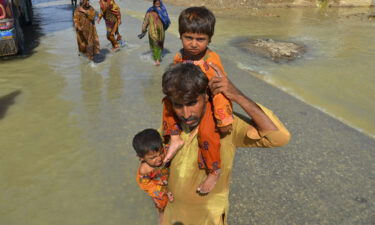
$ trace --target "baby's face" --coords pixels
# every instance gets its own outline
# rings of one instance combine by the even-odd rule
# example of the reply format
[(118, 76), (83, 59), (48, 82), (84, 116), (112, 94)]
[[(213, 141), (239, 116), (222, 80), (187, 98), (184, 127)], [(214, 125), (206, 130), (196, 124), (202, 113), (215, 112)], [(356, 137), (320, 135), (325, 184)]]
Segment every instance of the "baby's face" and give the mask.
[(158, 150), (160, 151), (149, 151), (143, 158), (143, 159), (149, 166), (154, 167), (158, 167), (162, 165), (165, 154), (162, 148)]

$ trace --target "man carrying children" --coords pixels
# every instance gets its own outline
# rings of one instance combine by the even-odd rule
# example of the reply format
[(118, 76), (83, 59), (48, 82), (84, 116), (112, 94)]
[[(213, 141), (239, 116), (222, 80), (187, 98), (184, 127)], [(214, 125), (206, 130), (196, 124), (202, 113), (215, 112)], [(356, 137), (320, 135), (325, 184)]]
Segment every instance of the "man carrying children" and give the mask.
[[(204, 7), (191, 7), (182, 11), (179, 17), (179, 32), (183, 47), (174, 57), (174, 64), (167, 69), (162, 78), (162, 89), (165, 96), (163, 100), (163, 115), (161, 132), (162, 138), (155, 130), (147, 129), (137, 134), (133, 140), (133, 146), (141, 160), (137, 176), (137, 181), (141, 189), (145, 191), (152, 197), (159, 212), (159, 222), (165, 225), (176, 224), (223, 225), (227, 224), (229, 185), (234, 156), (237, 147), (275, 147), (285, 145), (290, 139), (289, 132), (273, 113), (268, 109), (256, 103), (247, 97), (228, 80), (219, 56), (208, 47), (214, 33), (215, 18), (212, 12)], [(248, 115), (252, 122), (246, 122), (233, 114), (232, 102), (237, 103)], [(170, 193), (172, 202), (168, 203), (166, 193)], [(170, 163), (169, 171), (164, 167)], [(157, 141), (153, 144), (151, 136)]]
[[(185, 224), (216, 225), (227, 224), (228, 200), (230, 176), (235, 152), (237, 147), (275, 147), (285, 145), (290, 139), (289, 132), (273, 113), (268, 109), (256, 103), (247, 97), (234, 86), (223, 73), (220, 68), (213, 64), (208, 65), (218, 73), (209, 80), (199, 67), (192, 64), (182, 63), (170, 66), (163, 75), (162, 82), (163, 93), (171, 102), (174, 115), (181, 130), (180, 136), (183, 140), (184, 144), (171, 161), (168, 188), (174, 196), (174, 201), (168, 204), (165, 210), (163, 224), (168, 225), (178, 223)], [(198, 150), (198, 140), (197, 135), (199, 126), (208, 104), (209, 99), (208, 90), (214, 95), (221, 93), (231, 101), (240, 105), (252, 120), (250, 124), (234, 115), (231, 132), (220, 140), (221, 146), (220, 150), (221, 160), (221, 175), (210, 193), (203, 195), (195, 190), (207, 176), (206, 171), (201, 169), (197, 166)]]

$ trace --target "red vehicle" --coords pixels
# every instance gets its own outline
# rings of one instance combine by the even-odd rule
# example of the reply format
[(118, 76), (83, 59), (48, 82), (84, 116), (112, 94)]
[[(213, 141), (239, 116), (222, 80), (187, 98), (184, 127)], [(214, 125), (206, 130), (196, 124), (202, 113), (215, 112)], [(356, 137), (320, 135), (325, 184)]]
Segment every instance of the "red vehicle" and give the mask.
[(23, 35), (22, 26), (29, 25), (32, 23), (32, 4), (31, 0), (0, 0), (0, 56), (13, 55), (22, 52), (24, 48), (24, 40)]

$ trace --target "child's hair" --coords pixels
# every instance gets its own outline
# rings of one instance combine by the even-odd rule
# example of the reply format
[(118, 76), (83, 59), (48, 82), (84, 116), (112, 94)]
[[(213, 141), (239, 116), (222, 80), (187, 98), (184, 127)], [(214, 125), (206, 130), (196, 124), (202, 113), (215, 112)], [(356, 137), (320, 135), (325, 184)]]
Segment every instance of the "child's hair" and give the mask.
[(162, 139), (159, 133), (154, 129), (149, 128), (142, 131), (136, 134), (133, 139), (132, 145), (137, 154), (137, 156), (143, 158), (148, 152), (153, 151), (159, 151), (162, 146)]
[(213, 35), (216, 21), (214, 14), (210, 11), (210, 10), (203, 6), (201, 7), (190, 7), (182, 11), (179, 17), (179, 30), (180, 36), (184, 33), (188, 32), (190, 33), (194, 33), (207, 34), (210, 40)]

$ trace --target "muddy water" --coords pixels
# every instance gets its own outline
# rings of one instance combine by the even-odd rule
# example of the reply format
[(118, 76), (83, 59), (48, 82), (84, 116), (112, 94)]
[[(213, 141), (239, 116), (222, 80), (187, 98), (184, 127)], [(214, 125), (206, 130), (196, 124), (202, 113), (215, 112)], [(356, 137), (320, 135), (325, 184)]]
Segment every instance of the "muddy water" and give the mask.
[(72, 25), (72, 7), (65, 1), (40, 1), (34, 3), (35, 24), (33, 32), (40, 32), (33, 44), (26, 56), (9, 58), (1, 61), (0, 94), (0, 127), (1, 137), (0, 180), (1, 199), (0, 210), (0, 224), (154, 224), (156, 214), (147, 197), (138, 190), (134, 181), (136, 168), (138, 162), (131, 148), (131, 139), (135, 132), (142, 128), (158, 126), (160, 111), (160, 77), (163, 69), (152, 66), (146, 40), (138, 41), (134, 32), (140, 30), (140, 21), (125, 16), (127, 32), (122, 31), (128, 43), (120, 52), (113, 54), (105, 37), (105, 28), (103, 22), (97, 27), (103, 49), (99, 58), (100, 63), (93, 64), (77, 54), (75, 35)]
[[(375, 71), (375, 66), (373, 62), (375, 49), (375, 42), (371, 40), (375, 34), (375, 20), (368, 19), (367, 15), (375, 13), (374, 9), (363, 8), (297, 9), (274, 9), (225, 11), (225, 17), (219, 20), (216, 35), (214, 41), (222, 44), (223, 53), (229, 53), (231, 60), (236, 61), (238, 66), (253, 75), (257, 76), (312, 105), (351, 126), (375, 138), (375, 103), (373, 99), (375, 95), (375, 79), (373, 75)], [(275, 63), (237, 50), (232, 45), (248, 37), (253, 38), (269, 38), (281, 41), (290, 41), (302, 44), (307, 47), (307, 53), (298, 60), (288, 63)]]
[[(0, 192), (0, 224), (36, 224), (91, 224), (155, 224), (156, 213), (149, 199), (139, 190), (134, 181), (137, 160), (131, 148), (131, 139), (135, 132), (146, 127), (159, 127), (161, 93), (160, 88), (160, 77), (165, 67), (180, 46), (175, 21), (172, 25), (167, 36), (165, 57), (162, 67), (153, 66), (146, 39), (138, 40), (135, 35), (140, 32), (141, 19), (150, 2), (134, 1), (120, 2), (125, 14), (120, 31), (128, 42), (120, 52), (112, 53), (105, 37), (105, 28), (103, 22), (97, 26), (102, 50), (97, 63), (93, 64), (78, 54), (72, 20), (72, 8), (68, 1), (34, 1), (35, 22), (30, 47), (27, 55), (0, 61), (0, 156)], [(373, 57), (374, 43), (374, 23), (354, 17), (347, 20), (341, 10), (325, 12), (306, 9), (294, 9), (290, 11), (278, 9), (274, 11), (249, 11), (245, 21), (241, 12), (231, 12), (232, 16), (218, 19), (218, 27), (211, 47), (220, 53), (225, 60), (231, 60), (244, 70), (244, 82), (247, 76), (256, 75), (320, 108), (361, 128), (370, 134), (374, 134), (374, 104), (368, 99), (374, 95), (372, 71), (374, 71)], [(247, 55), (234, 47), (234, 43), (242, 38), (254, 36), (268, 37), (305, 43), (309, 50), (305, 56), (290, 64), (276, 64), (265, 59)], [(180, 9), (169, 7), (171, 16), (174, 22)], [(361, 127), (355, 119), (364, 119), (367, 123)]]

